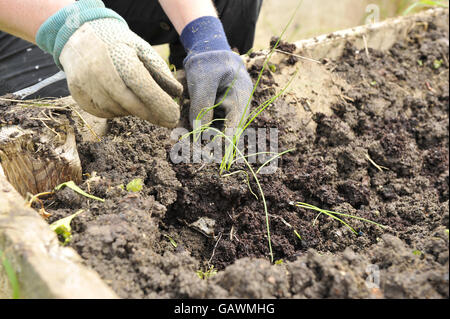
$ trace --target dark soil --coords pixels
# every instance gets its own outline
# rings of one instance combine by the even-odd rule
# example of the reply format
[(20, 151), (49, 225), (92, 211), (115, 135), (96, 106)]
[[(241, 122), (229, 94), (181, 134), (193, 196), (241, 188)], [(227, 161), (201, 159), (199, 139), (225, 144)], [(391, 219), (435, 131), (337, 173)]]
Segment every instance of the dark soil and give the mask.
[[(334, 115), (315, 114), (316, 130), (307, 130), (292, 116), (278, 116), (292, 112), (295, 106), (280, 98), (254, 122), (254, 127), (278, 127), (280, 150), (296, 149), (283, 157), (275, 174), (261, 175), (260, 179), (268, 204), (274, 260), (284, 260), (276, 265), (270, 264), (263, 204), (250, 193), (245, 175), (219, 177), (217, 164), (172, 164), (168, 154), (174, 142), (170, 140), (170, 131), (134, 118), (112, 119), (110, 133), (97, 143), (79, 143), (79, 150), (84, 172), (98, 175), (80, 186), (92, 194), (106, 199), (105, 203), (89, 200), (66, 189), (45, 202), (51, 221), (67, 216), (82, 208), (87, 210), (72, 221), (73, 238), (70, 244), (81, 256), (121, 297), (128, 298), (298, 298), (448, 298), (449, 188), (449, 131), (448, 32), (429, 23), (426, 32), (422, 24), (413, 28), (404, 42), (396, 43), (387, 53), (369, 50), (369, 56), (349, 45), (339, 61), (323, 61), (326, 66), (348, 82), (350, 88), (342, 89), (342, 101), (332, 106)], [(329, 210), (351, 214), (388, 226), (386, 230), (351, 218), (346, 220), (359, 232), (358, 236), (337, 221), (321, 214), (313, 226), (317, 213), (293, 206), (298, 200)], [(267, 70), (262, 86), (256, 92), (253, 107), (270, 97), (277, 85)], [(206, 235), (190, 225), (204, 216), (215, 221), (214, 234)], [(117, 186), (128, 182), (141, 177), (145, 185), (141, 192), (130, 193)], [(206, 270), (212, 265), (219, 271), (207, 281), (199, 279), (196, 270)], [(287, 55), (286, 60), (276, 68), (299, 63)], [(380, 278), (380, 290), (366, 283)], [(248, 72), (255, 78), (259, 70), (255, 67)], [(170, 243), (169, 236), (178, 244), (176, 248)], [(300, 232), (301, 240), (295, 235), (293, 228)], [(257, 189), (253, 179), (250, 187)], [(443, 63), (436, 68), (435, 60)], [(383, 168), (377, 168), (368, 158)]]

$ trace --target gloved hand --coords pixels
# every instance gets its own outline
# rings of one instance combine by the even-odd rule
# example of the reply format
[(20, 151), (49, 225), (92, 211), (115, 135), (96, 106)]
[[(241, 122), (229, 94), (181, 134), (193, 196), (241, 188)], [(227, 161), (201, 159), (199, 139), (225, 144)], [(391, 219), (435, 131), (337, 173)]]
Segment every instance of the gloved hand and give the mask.
[(225, 126), (229, 128), (236, 128), (242, 118), (248, 115), (250, 106), (246, 109), (253, 87), (252, 82), (241, 57), (232, 51), (227, 41), (222, 24), (218, 18), (211, 16), (207, 16), (195, 20), (187, 25), (182, 32), (181, 41), (189, 55), (183, 60), (191, 103), (190, 112), (190, 121), (192, 125), (202, 111), (219, 103), (225, 98), (220, 105), (206, 113), (201, 120), (202, 125), (209, 123), (214, 119), (226, 119)]
[(124, 20), (115, 12), (106, 8), (101, 0), (80, 0), (56, 13), (41, 26), (36, 37), (37, 44), (44, 50), (52, 54), (58, 66), (65, 71), (70, 92), (77, 103), (86, 111), (96, 116), (106, 118), (134, 115), (160, 126), (175, 127), (179, 120), (180, 115), (179, 106), (172, 98), (182, 95), (183, 87), (172, 75), (167, 65), (148, 43), (130, 30)]

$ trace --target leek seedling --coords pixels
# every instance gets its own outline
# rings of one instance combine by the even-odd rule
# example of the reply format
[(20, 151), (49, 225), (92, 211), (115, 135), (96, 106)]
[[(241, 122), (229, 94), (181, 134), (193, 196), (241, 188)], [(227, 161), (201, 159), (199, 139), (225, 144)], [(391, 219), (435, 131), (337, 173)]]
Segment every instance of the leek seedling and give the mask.
[(297, 202), (295, 205), (302, 208), (319, 212), (317, 216), (314, 220), (313, 224), (314, 226), (318, 218), (321, 214), (324, 214), (338, 221), (344, 225), (351, 230), (354, 234), (359, 235), (359, 232), (358, 232), (341, 218), (337, 217), (338, 216), (356, 219), (365, 222), (376, 225), (383, 229), (384, 229), (388, 228), (385, 226), (370, 220), (356, 216), (348, 214), (341, 213), (325, 210), (309, 204), (300, 202)]
[[(256, 182), (258, 189), (264, 208), (268, 243), (271, 262), (274, 261), (271, 239), (269, 216), (266, 200), (261, 185), (257, 176), (261, 169), (272, 161), (292, 150), (277, 154), (271, 159), (263, 164), (256, 172), (246, 158), (255, 154), (244, 156), (239, 148), (239, 141), (242, 135), (252, 122), (266, 109), (286, 91), (295, 78), (299, 70), (298, 68), (288, 83), (278, 94), (264, 102), (246, 116), (241, 118), (232, 136), (227, 135), (221, 131), (210, 126), (216, 121), (223, 121), (223, 119), (217, 119), (198, 127), (181, 138), (185, 138), (192, 135), (196, 141), (204, 131), (211, 130), (217, 135), (214, 138), (223, 138), (226, 142), (225, 152), (220, 164), (220, 176), (229, 176), (235, 173), (224, 175), (225, 171), (230, 171), (232, 166), (238, 159), (242, 159)], [(249, 109), (251, 102), (265, 70), (270, 67), (269, 62), (272, 56), (276, 50), (282, 38), (291, 24), (303, 1), (300, 1), (289, 21), (283, 30), (280, 36), (266, 58), (261, 69), (248, 101), (244, 109), (243, 114), (247, 114), (247, 110)], [(220, 102), (210, 107), (205, 107), (198, 115), (196, 119), (197, 123), (201, 122), (202, 118), (210, 111), (221, 105), (235, 83), (235, 79), (230, 87), (229, 86)], [(249, 186), (250, 186), (248, 176), (250, 175), (246, 173)], [(250, 189), (251, 193), (257, 197), (255, 193)], [(301, 239), (297, 231), (295, 235)], [(237, 172), (243, 172), (242, 170)]]

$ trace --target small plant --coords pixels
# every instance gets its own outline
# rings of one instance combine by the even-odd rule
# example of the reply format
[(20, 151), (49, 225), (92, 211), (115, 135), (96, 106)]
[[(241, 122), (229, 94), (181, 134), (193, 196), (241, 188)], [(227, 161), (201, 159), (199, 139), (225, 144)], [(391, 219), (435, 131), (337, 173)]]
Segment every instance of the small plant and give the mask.
[(80, 194), (81, 195), (86, 197), (92, 199), (103, 202), (105, 202), (105, 200), (101, 198), (91, 195), (85, 192), (72, 181), (70, 181), (61, 184), (55, 187), (54, 191), (58, 191), (61, 189), (65, 187), (67, 187)]
[(278, 265), (282, 265), (284, 263), (283, 259), (280, 259), (274, 262), (276, 263), (273, 264)]
[(206, 271), (198, 270), (196, 273), (199, 278), (203, 280), (207, 280), (211, 278), (213, 276), (217, 274), (217, 270), (213, 268), (215, 267), (213, 266), (212, 266), (207, 270)]
[(16, 273), (14, 269), (2, 250), (0, 250), (0, 257), (1, 263), (8, 279), (10, 286), (12, 290), (12, 299), (19, 299), (20, 297), (20, 288)]
[(373, 221), (356, 216), (348, 214), (341, 213), (325, 210), (309, 204), (300, 202), (297, 202), (295, 205), (302, 208), (319, 212), (319, 213), (313, 222), (314, 226), (319, 216), (322, 214), (326, 215), (338, 221), (344, 225), (351, 230), (354, 234), (359, 235), (361, 233), (356, 231), (356, 230), (343, 220), (336, 216), (351, 218), (359, 220), (381, 227), (382, 229), (386, 229), (386, 226), (380, 224)]
[(133, 179), (132, 181), (128, 183), (126, 187), (127, 191), (132, 192), (140, 192), (143, 188), (143, 184), (144, 186), (142, 179), (138, 178), (137, 179)]
[[(214, 138), (222, 138), (226, 142), (225, 153), (220, 164), (219, 173), (222, 177), (244, 172), (247, 176), (247, 181), (249, 175), (253, 176), (263, 203), (265, 215), (267, 232), (267, 237), (271, 262), (274, 262), (269, 221), (269, 215), (266, 200), (261, 185), (257, 176), (261, 169), (272, 161), (285, 154), (293, 150), (290, 150), (276, 154), (269, 152), (263, 153), (273, 155), (273, 157), (266, 162), (260, 167), (256, 171), (248, 161), (247, 158), (259, 154), (252, 154), (245, 157), (239, 148), (239, 142), (244, 132), (256, 118), (286, 91), (298, 73), (299, 69), (297, 69), (293, 76), (284, 88), (276, 95), (270, 98), (255, 109), (246, 117), (242, 117), (233, 135), (229, 136), (223, 132), (211, 126), (215, 121), (223, 121), (223, 119), (217, 119), (196, 128), (194, 130), (182, 137), (182, 139), (192, 135), (196, 141), (202, 133), (208, 130), (216, 134)], [(303, 1), (300, 2), (281, 34), (277, 41), (267, 56), (264, 62), (243, 113), (246, 114), (264, 72), (268, 68), (273, 70), (269, 64), (270, 59), (276, 50), (281, 40), (294, 18)], [(219, 103), (210, 107), (205, 107), (198, 115), (196, 119), (199, 123), (206, 114), (222, 104), (234, 84), (234, 81), (226, 91), (222, 99)], [(233, 165), (238, 159), (242, 159), (250, 172), (250, 174), (241, 170), (228, 174), (224, 174), (224, 172), (230, 172)], [(258, 196), (249, 188), (253, 195)], [(301, 239), (300, 235), (296, 232), (297, 237)]]
[(27, 207), (31, 207), (34, 202), (39, 202), (41, 207), (39, 210), (40, 215), (45, 218), (47, 218), (51, 215), (45, 211), (44, 204), (42, 200), (40, 199), (41, 197), (53, 195), (55, 192), (60, 190), (65, 187), (67, 187), (71, 189), (79, 194), (88, 198), (104, 202), (105, 200), (89, 194), (85, 192), (72, 181), (68, 181), (57, 186), (51, 191), (41, 193), (33, 195), (29, 194), (27, 195), (26, 204)]
[(434, 60), (433, 65), (434, 69), (439, 69), (442, 65), (444, 61), (441, 59), (439, 60)]
[(413, 255), (417, 256), (421, 256), (422, 254), (422, 252), (418, 250), (414, 250), (413, 253)]
[(174, 239), (167, 235), (164, 235), (164, 237), (166, 237), (170, 242), (175, 249), (176, 247), (177, 249), (178, 245), (175, 241)]
[(50, 227), (53, 231), (55, 231), (57, 235), (61, 235), (64, 239), (63, 245), (66, 245), (71, 241), (72, 237), (71, 228), (71, 223), (74, 218), (82, 213), (83, 213), (84, 210), (80, 210), (74, 214), (67, 217), (61, 219), (51, 224)]
[(302, 239), (300, 235), (297, 230), (294, 229), (294, 233), (301, 241)]

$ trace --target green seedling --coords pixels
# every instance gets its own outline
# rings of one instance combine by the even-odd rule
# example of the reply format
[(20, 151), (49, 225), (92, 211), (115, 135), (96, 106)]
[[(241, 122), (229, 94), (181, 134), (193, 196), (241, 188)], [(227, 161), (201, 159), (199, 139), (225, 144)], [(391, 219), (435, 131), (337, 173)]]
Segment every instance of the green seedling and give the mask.
[[(209, 130), (216, 134), (215, 138), (223, 138), (226, 142), (225, 153), (220, 164), (219, 174), (222, 176), (231, 176), (223, 173), (230, 172), (233, 164), (236, 162), (236, 159), (242, 159), (250, 172), (247, 176), (252, 175), (257, 185), (260, 196), (260, 199), (263, 203), (264, 208), (267, 232), (267, 237), (271, 262), (274, 261), (271, 239), (269, 216), (266, 200), (259, 180), (257, 175), (263, 167), (275, 159), (292, 150), (277, 154), (271, 159), (265, 163), (256, 171), (254, 169), (247, 159), (248, 156), (244, 156), (238, 147), (240, 139), (245, 131), (256, 118), (286, 91), (298, 74), (299, 68), (296, 71), (288, 83), (278, 94), (264, 102), (246, 116), (241, 118), (233, 136), (228, 136), (221, 131), (211, 126), (215, 121), (223, 121), (223, 119), (218, 119), (194, 129), (194, 130), (182, 137), (183, 138), (193, 135), (194, 140), (198, 140), (202, 133)], [(269, 62), (272, 56), (276, 50), (282, 38), (295, 17), (303, 1), (300, 1), (290, 20), (286, 26), (275, 44), (267, 56), (259, 73), (258, 78), (254, 86), (251, 94), (242, 114), (247, 114), (247, 110), (249, 109), (251, 102), (265, 70), (270, 67)], [(234, 80), (230, 87), (228, 87), (221, 101), (215, 105), (209, 107), (205, 107), (199, 114), (195, 120), (200, 121), (206, 114), (222, 104), (233, 86), (235, 82)], [(250, 189), (253, 195), (258, 196)], [(296, 235), (300, 238), (297, 232)]]
[(80, 194), (81, 195), (91, 199), (103, 202), (105, 201), (104, 199), (91, 195), (85, 192), (80, 188), (72, 181), (70, 181), (61, 184), (55, 187), (55, 191), (59, 191), (61, 189), (65, 187), (67, 187)]
[(132, 181), (128, 183), (126, 187), (127, 191), (132, 192), (140, 192), (143, 188), (143, 184), (144, 186), (142, 179), (138, 178), (137, 179), (133, 179)]
[(275, 65), (271, 64), (269, 67), (271, 72), (274, 73), (277, 71), (277, 67)]
[(12, 290), (12, 299), (19, 299), (20, 297), (20, 288), (16, 273), (14, 269), (2, 250), (0, 250), (0, 257), (1, 263), (8, 279), (10, 286)]
[(417, 62), (419, 66), (423, 66), (423, 61), (422, 60), (418, 60)]
[(166, 237), (170, 242), (175, 249), (176, 247), (177, 249), (178, 245), (175, 241), (174, 239), (167, 235), (164, 235), (164, 237)]
[(370, 83), (371, 86), (376, 86), (377, 84), (377, 82), (375, 81), (373, 81), (371, 82)]
[(354, 234), (358, 235), (360, 234), (356, 230), (343, 220), (336, 216), (351, 218), (363, 221), (368, 223), (373, 224), (383, 229), (386, 229), (387, 227), (373, 221), (356, 216), (353, 215), (340, 213), (326, 210), (317, 207), (306, 203), (298, 202), (295, 205), (302, 208), (319, 212), (317, 216), (314, 220), (313, 224), (314, 226), (318, 218), (321, 214), (324, 214), (338, 221), (344, 225), (351, 230)]
[(449, 229), (446, 229), (445, 232), (448, 237), (449, 235)]
[(175, 65), (173, 64), (169, 64), (169, 68), (172, 73), (173, 71), (173, 73), (176, 78), (177, 73), (177, 69)]
[(61, 235), (64, 239), (63, 245), (67, 245), (71, 240), (72, 238), (71, 227), (71, 223), (74, 218), (84, 212), (84, 210), (80, 210), (74, 214), (67, 217), (61, 219), (51, 224), (50, 227), (53, 231), (55, 231), (57, 235)]
[(434, 60), (433, 65), (434, 69), (438, 69), (442, 66), (443, 62), (443, 60), (441, 59), (439, 60)]
[(417, 256), (421, 256), (422, 254), (422, 252), (418, 250), (414, 250), (413, 253), (413, 255)]
[(278, 265), (282, 265), (284, 263), (283, 259), (280, 259), (274, 262), (276, 263), (273, 264)]
[(403, 15), (406, 15), (417, 10), (418, 9), (423, 9), (437, 7), (449, 8), (448, 0), (418, 0), (420, 1), (416, 1), (413, 3), (403, 11)]
[(217, 270), (213, 268), (215, 267), (213, 266), (212, 266), (206, 271), (198, 270), (196, 273), (199, 278), (203, 280), (207, 280), (211, 278), (213, 276), (217, 274)]

